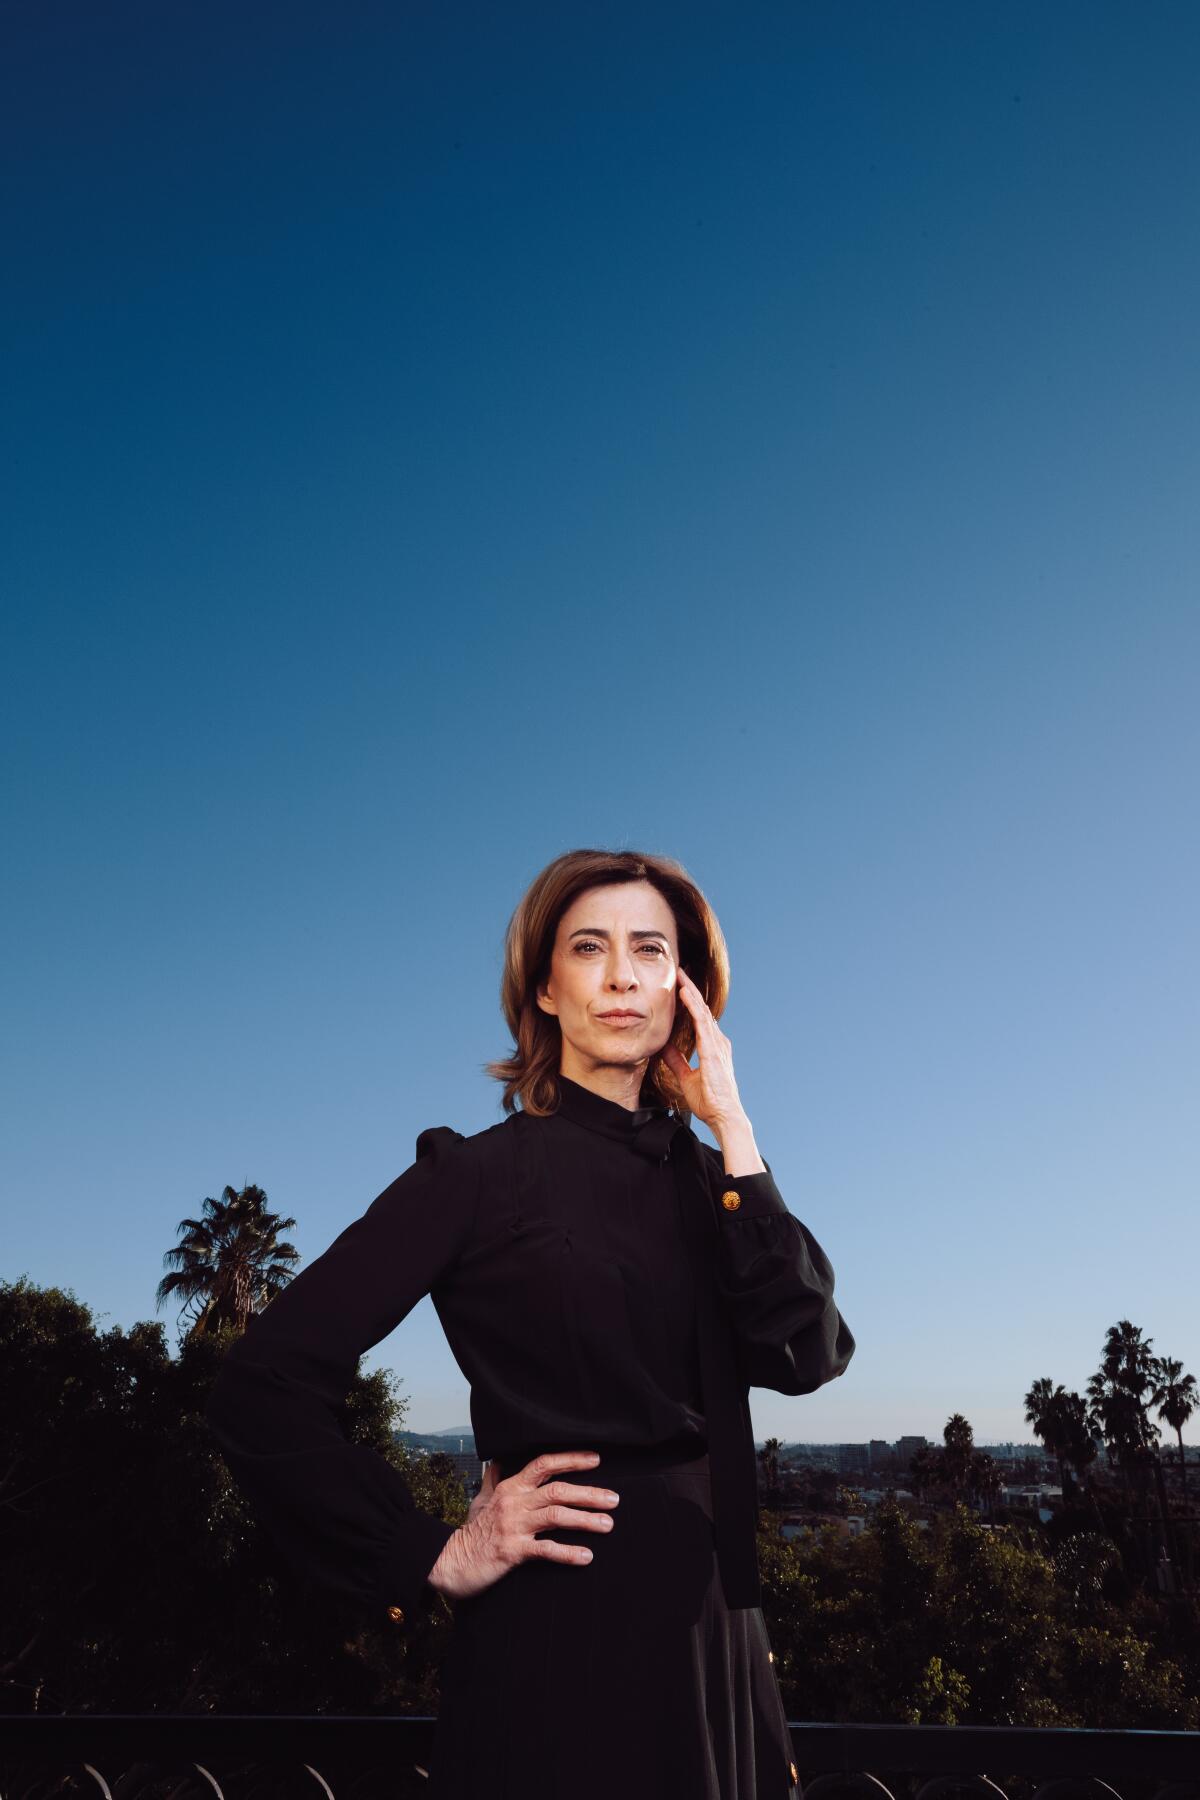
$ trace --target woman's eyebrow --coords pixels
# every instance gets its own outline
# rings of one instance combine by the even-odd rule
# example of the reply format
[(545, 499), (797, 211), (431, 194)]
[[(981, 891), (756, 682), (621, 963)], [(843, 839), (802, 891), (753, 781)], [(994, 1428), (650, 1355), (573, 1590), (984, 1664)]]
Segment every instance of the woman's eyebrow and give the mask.
[[(572, 938), (579, 935), (587, 935), (607, 938), (610, 934), (606, 929), (602, 928), (583, 927), (571, 932), (568, 936)], [(629, 935), (634, 938), (658, 938), (667, 943), (666, 933), (658, 930), (634, 930)]]

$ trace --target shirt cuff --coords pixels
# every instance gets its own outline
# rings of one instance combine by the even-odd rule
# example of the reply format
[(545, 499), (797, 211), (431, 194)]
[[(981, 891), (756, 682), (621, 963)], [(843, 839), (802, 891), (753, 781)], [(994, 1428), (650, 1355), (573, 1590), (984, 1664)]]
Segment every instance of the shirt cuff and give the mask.
[(790, 1215), (790, 1211), (778, 1189), (768, 1163), (765, 1172), (730, 1177), (722, 1171), (718, 1173), (714, 1197), (716, 1211), (722, 1220), (736, 1220), (749, 1217)]
[(413, 1621), (421, 1611), (428, 1610), (438, 1592), (426, 1580), (444, 1546), (457, 1528), (431, 1514), (413, 1510), (399, 1518), (396, 1538), (384, 1562), (380, 1575), (381, 1599), (387, 1618), (398, 1626)]

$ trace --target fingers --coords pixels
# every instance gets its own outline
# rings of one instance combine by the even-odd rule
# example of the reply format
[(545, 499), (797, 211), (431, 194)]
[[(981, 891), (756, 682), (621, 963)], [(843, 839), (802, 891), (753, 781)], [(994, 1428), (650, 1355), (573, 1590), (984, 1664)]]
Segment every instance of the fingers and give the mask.
[(680, 967), (678, 971), (679, 979), (679, 990), (680, 994), (688, 997), (696, 1002), (705, 1012), (709, 1012), (708, 1005), (702, 991), (686, 970)]
[(533, 1539), (529, 1547), (530, 1557), (565, 1563), (582, 1564), (591, 1563), (594, 1552), (588, 1547), (561, 1544), (552, 1539)]
[(717, 1032), (716, 1022), (706, 1000), (698, 986), (680, 969), (682, 979), (678, 992), (691, 1013), (698, 1031), (708, 1031)]
[[(559, 1552), (574, 1552), (582, 1547), (539, 1537), (538, 1533), (556, 1529), (573, 1532), (595, 1532), (606, 1536), (615, 1528), (612, 1513), (620, 1498), (614, 1491), (602, 1488), (580, 1487), (570, 1482), (551, 1482), (539, 1491), (546, 1503), (538, 1508), (529, 1522), (532, 1536), (531, 1548), (534, 1554), (543, 1555), (542, 1544), (555, 1543)], [(575, 1556), (558, 1555), (558, 1560), (578, 1560)], [(584, 1511), (589, 1503), (604, 1511)]]
[(501, 1580), (516, 1565), (534, 1558), (574, 1564), (590, 1563), (593, 1553), (590, 1547), (537, 1537), (536, 1532), (557, 1527), (572, 1532), (611, 1532), (613, 1523), (610, 1513), (620, 1497), (609, 1490), (553, 1478), (578, 1470), (594, 1468), (601, 1460), (599, 1453), (577, 1450), (545, 1453), (534, 1458), (512, 1476), (500, 1481), (500, 1462), (489, 1459), (480, 1493), (472, 1501), (467, 1521), (449, 1541), (455, 1551), (444, 1550), (445, 1568), (436, 1586), (453, 1598), (466, 1598), (482, 1592)]
[(540, 1493), (545, 1499), (545, 1509), (564, 1504), (582, 1507), (590, 1504), (606, 1508), (613, 1508), (619, 1504), (619, 1494), (612, 1490), (600, 1487), (583, 1487), (567, 1482), (549, 1484), (541, 1489)]
[[(534, 1532), (555, 1528), (594, 1531), (605, 1533), (612, 1529), (614, 1521), (610, 1512), (589, 1512), (562, 1502), (552, 1502), (537, 1512)], [(616, 1502), (598, 1503), (613, 1506)]]
[[(524, 1556), (577, 1564), (591, 1562), (593, 1553), (589, 1547), (561, 1543), (554, 1539), (535, 1536), (536, 1532), (554, 1529), (597, 1532), (606, 1535), (614, 1529), (611, 1510), (619, 1504), (619, 1494), (606, 1488), (585, 1486), (565, 1481), (555, 1481), (554, 1477), (569, 1470), (593, 1467), (601, 1460), (597, 1452), (570, 1451), (541, 1454), (510, 1479), (526, 1490), (527, 1500), (533, 1503), (524, 1525), (530, 1535), (523, 1546)], [(589, 1505), (603, 1510), (585, 1511)]]
[[(614, 1529), (614, 1519), (607, 1513), (591, 1513), (556, 1502), (540, 1510), (533, 1525), (534, 1532), (556, 1529), (567, 1531), (593, 1531), (606, 1536)], [(557, 1540), (533, 1535), (527, 1545), (529, 1556), (563, 1562), (586, 1563), (592, 1560), (593, 1552), (589, 1547), (563, 1543)]]
[[(598, 1515), (577, 1510), (590, 1505), (606, 1509), (616, 1508), (621, 1496), (614, 1490), (600, 1486), (584, 1486), (569, 1481), (552, 1479), (537, 1486), (528, 1497), (534, 1501), (534, 1515), (542, 1521), (535, 1529), (544, 1529), (550, 1524), (577, 1526), (579, 1517), (590, 1527)], [(583, 1466), (588, 1466), (594, 1459), (587, 1453), (560, 1453), (583, 1459)]]
[(526, 1487), (538, 1487), (545, 1480), (564, 1470), (597, 1466), (600, 1460), (599, 1453), (580, 1451), (545, 1452), (530, 1461), (511, 1479)]

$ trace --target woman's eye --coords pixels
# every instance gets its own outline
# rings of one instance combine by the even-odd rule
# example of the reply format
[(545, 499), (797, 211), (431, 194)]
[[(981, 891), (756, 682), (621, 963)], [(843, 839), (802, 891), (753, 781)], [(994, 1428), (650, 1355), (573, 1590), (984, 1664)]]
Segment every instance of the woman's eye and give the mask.
[[(659, 956), (666, 955), (664, 947), (658, 943), (648, 942), (639, 947), (644, 950), (649, 950)], [(599, 949), (603, 947), (593, 940), (584, 940), (576, 945), (576, 949), (580, 951), (591, 949)]]

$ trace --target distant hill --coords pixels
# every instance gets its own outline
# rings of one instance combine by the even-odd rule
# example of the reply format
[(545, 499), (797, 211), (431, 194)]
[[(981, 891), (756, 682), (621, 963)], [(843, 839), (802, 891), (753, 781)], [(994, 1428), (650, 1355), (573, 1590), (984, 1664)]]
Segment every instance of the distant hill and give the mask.
[(422, 1433), (405, 1430), (394, 1432), (395, 1439), (409, 1448), (429, 1453), (440, 1451), (458, 1453), (460, 1449), (467, 1454), (475, 1454), (474, 1430), (469, 1426), (430, 1433)]

